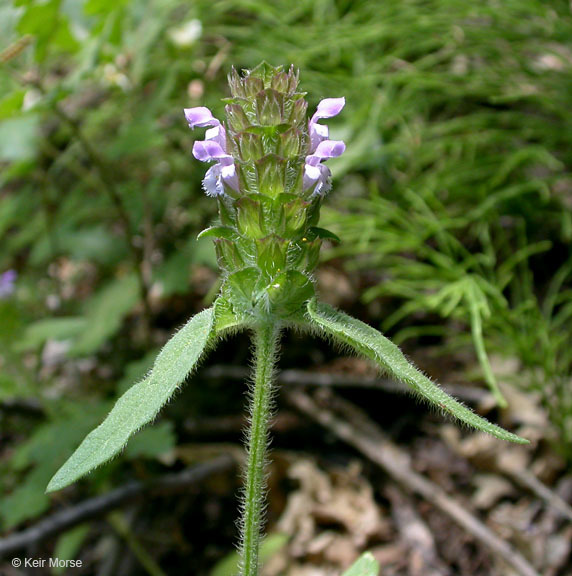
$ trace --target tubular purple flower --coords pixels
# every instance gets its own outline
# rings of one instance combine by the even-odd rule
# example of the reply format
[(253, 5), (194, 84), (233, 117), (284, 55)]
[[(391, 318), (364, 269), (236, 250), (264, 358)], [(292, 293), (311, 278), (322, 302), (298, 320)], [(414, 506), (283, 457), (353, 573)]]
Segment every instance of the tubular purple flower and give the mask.
[(315, 187), (312, 195), (325, 195), (329, 190), (331, 186), (330, 182), (331, 172), (328, 167), (322, 164), (321, 162), (334, 157), (339, 157), (345, 150), (345, 143), (342, 141), (325, 140), (319, 143), (314, 153), (306, 157), (304, 170), (303, 185), (304, 191), (315, 185)]
[(214, 117), (209, 109), (205, 107), (196, 107), (184, 110), (186, 120), (191, 128), (213, 126), (205, 132), (205, 141), (196, 141), (193, 146), (193, 154), (197, 160), (205, 162), (214, 161), (218, 162), (208, 170), (203, 180), (203, 187), (207, 195), (216, 196), (224, 194), (224, 184), (238, 191), (238, 179), (233, 157), (226, 153), (226, 133), (224, 127), (219, 120)]
[(225, 194), (224, 185), (225, 183), (235, 190), (238, 190), (238, 180), (235, 169), (233, 164), (229, 166), (224, 166), (220, 163), (218, 163), (208, 169), (203, 180), (203, 189), (208, 196), (217, 196)]
[(207, 141), (196, 141), (193, 146), (193, 154), (197, 160), (205, 162), (216, 161), (217, 163), (208, 170), (203, 181), (203, 187), (207, 195), (212, 196), (216, 196), (224, 194), (224, 184), (226, 184), (235, 190), (238, 190), (238, 180), (233, 157), (227, 154), (218, 142), (206, 140)]
[(14, 292), (15, 288), (15, 282), (17, 278), (17, 272), (14, 270), (8, 270), (0, 275), (0, 299), (8, 298)]
[(195, 141), (193, 148), (193, 154), (196, 159), (203, 162), (214, 161), (218, 161), (225, 158), (232, 158), (218, 142), (211, 140), (207, 140), (203, 141)]
[(196, 127), (217, 126), (221, 125), (220, 121), (214, 117), (209, 109), (205, 107), (195, 107), (188, 109), (184, 109), (185, 118), (192, 130)]
[(323, 99), (318, 105), (316, 111), (309, 122), (310, 148), (310, 152), (313, 153), (321, 142), (328, 139), (329, 135), (329, 131), (328, 127), (317, 123), (321, 119), (331, 118), (339, 114), (345, 105), (345, 97), (340, 98), (331, 98)]

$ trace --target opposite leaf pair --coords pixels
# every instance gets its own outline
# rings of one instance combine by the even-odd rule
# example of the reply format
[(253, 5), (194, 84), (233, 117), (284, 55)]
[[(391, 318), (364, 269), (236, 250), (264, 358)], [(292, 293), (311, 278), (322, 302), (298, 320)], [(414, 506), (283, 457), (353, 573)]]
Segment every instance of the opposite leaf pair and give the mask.
[[(61, 489), (77, 480), (121, 451), (131, 436), (154, 418), (188, 376), (192, 373), (209, 348), (228, 330), (240, 329), (240, 324), (230, 322), (227, 312), (220, 311), (221, 328), (217, 328), (217, 302), (213, 307), (205, 310), (193, 317), (165, 346), (157, 358), (151, 373), (142, 381), (132, 387), (120, 398), (107, 418), (99, 427), (89, 434), (80, 446), (49, 483), (48, 492)], [(326, 338), (331, 337), (353, 348), (357, 353), (370, 359), (382, 370), (390, 376), (409, 385), (414, 392), (468, 425), (504, 440), (523, 444), (527, 441), (485, 420), (447, 394), (406, 360), (399, 348), (372, 327), (325, 304), (312, 299), (307, 306), (307, 324), (296, 324)]]

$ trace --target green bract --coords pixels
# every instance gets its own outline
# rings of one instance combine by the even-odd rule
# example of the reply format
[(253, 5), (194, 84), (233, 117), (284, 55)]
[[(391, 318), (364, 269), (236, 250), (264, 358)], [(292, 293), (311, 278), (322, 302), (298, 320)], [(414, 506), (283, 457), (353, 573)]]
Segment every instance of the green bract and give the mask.
[[(148, 377), (125, 393), (104, 422), (85, 440), (49, 483), (48, 491), (63, 488), (114, 456), (123, 448), (131, 435), (153, 419), (223, 332), (247, 328), (253, 332), (255, 371), (251, 401), (251, 425), (248, 438), (248, 464), (244, 494), (244, 512), (241, 524), (241, 573), (245, 576), (257, 576), (259, 565), (258, 553), (264, 505), (266, 445), (273, 391), (272, 380), (281, 329), (293, 326), (339, 341), (374, 362), (380, 369), (408, 385), (418, 395), (468, 425), (502, 439), (519, 443), (528, 442), (478, 416), (447, 394), (412, 365), (395, 345), (373, 328), (317, 301), (313, 276), (323, 239), (339, 241), (334, 234), (317, 226), (321, 203), (330, 185), (330, 171), (322, 162), (343, 153), (344, 142), (329, 140), (328, 129), (318, 121), (336, 116), (344, 106), (343, 97), (322, 100), (310, 120), (306, 115), (307, 105), (298, 87), (298, 74), (291, 67), (288, 73), (264, 63), (240, 77), (234, 70), (229, 78), (232, 97), (227, 100), (225, 126), (203, 107), (184, 110), (190, 127), (208, 128), (205, 140), (194, 142), (193, 153), (198, 160), (216, 163), (208, 169), (203, 183), (206, 193), (217, 198), (220, 220), (200, 234), (213, 239), (223, 276), (222, 290), (213, 308), (196, 315), (165, 345)], [(348, 574), (373, 574), (377, 568), (371, 557), (365, 556)]]

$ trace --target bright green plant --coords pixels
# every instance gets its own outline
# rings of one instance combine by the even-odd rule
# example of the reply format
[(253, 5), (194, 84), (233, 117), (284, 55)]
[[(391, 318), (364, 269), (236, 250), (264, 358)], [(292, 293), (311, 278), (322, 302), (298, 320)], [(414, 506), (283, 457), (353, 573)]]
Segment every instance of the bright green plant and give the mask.
[[(317, 226), (322, 201), (330, 186), (331, 171), (322, 163), (345, 152), (345, 143), (328, 139), (328, 129), (318, 121), (339, 114), (345, 103), (343, 98), (323, 99), (308, 122), (304, 94), (298, 91), (298, 74), (292, 68), (287, 72), (264, 63), (240, 76), (234, 70), (230, 76), (231, 98), (226, 100), (227, 120), (225, 126), (203, 107), (184, 110), (190, 128), (209, 126), (205, 140), (194, 143), (193, 152), (198, 160), (214, 162), (202, 181), (207, 195), (215, 197), (219, 207), (219, 221), (200, 235), (213, 238), (223, 275), (221, 291), (213, 306), (195, 316), (165, 345), (148, 376), (125, 393), (102, 424), (89, 435), (49, 483), (48, 491), (60, 490), (119, 453), (134, 432), (152, 420), (213, 345), (226, 334), (247, 328), (253, 335), (255, 368), (251, 390), (251, 423), (248, 438), (248, 458), (241, 527), (241, 575), (256, 576), (259, 570), (259, 549), (265, 499), (265, 474), (268, 428), (274, 390), (273, 377), (280, 335), (285, 328), (301, 329), (341, 343), (373, 361), (383, 371), (411, 387), (414, 392), (466, 424), (505, 440), (522, 444), (527, 441), (481, 418), (441, 390), (406, 359), (397, 346), (371, 327), (317, 300), (313, 275), (322, 241), (335, 235)], [(374, 572), (358, 567), (352, 574)], [(373, 566), (368, 556), (362, 563)]]

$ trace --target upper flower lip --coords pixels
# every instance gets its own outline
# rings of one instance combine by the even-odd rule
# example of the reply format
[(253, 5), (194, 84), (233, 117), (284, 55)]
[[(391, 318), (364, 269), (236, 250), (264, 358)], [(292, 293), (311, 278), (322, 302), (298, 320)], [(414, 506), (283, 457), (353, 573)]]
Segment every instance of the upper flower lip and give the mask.
[(311, 121), (314, 122), (318, 119), (325, 118), (330, 118), (335, 116), (339, 114), (345, 105), (345, 97), (340, 97), (338, 98), (327, 98), (320, 101), (318, 105), (315, 113), (312, 117)]
[(320, 161), (340, 156), (344, 153), (346, 147), (343, 141), (325, 140), (320, 142), (313, 154), (306, 157), (306, 164), (315, 165)]
[(310, 153), (313, 153), (321, 142), (328, 139), (329, 135), (329, 127), (319, 124), (317, 120), (331, 118), (339, 114), (345, 105), (345, 97), (327, 98), (320, 101), (314, 114), (311, 118), (308, 125), (310, 138)]
[(185, 118), (192, 130), (196, 127), (216, 126), (220, 126), (221, 122), (213, 116), (211, 111), (206, 107), (196, 107), (192, 108), (188, 108), (184, 109)]
[(184, 109), (185, 116), (190, 128), (213, 126), (205, 131), (205, 140), (213, 140), (219, 143), (223, 150), (226, 150), (226, 133), (224, 127), (220, 121), (212, 115), (212, 113), (207, 107), (197, 107), (193, 108)]
[(217, 142), (212, 140), (206, 140), (204, 141), (195, 141), (193, 148), (193, 154), (197, 160), (205, 162), (212, 161), (220, 161), (229, 159), (233, 161), (232, 156), (228, 155), (221, 145)]

